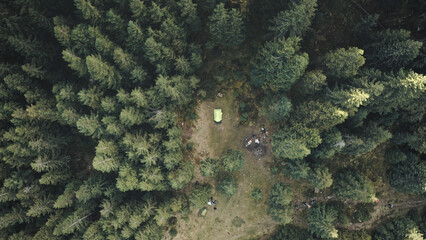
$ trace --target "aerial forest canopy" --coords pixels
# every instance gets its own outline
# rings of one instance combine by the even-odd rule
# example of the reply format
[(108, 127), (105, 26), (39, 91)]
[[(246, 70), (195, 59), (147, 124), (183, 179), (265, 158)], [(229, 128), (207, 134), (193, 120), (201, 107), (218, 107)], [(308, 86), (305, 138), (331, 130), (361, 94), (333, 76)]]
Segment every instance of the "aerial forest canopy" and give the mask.
[[(86, 240), (117, 239), (170, 239), (181, 234), (175, 230), (177, 219), (197, 221), (189, 216), (203, 208), (214, 192), (229, 200), (236, 194), (247, 194), (247, 200), (262, 204), (274, 225), (281, 225), (270, 239), (422, 239), (426, 232), (426, 210), (421, 217), (414, 213), (394, 219), (368, 232), (350, 230), (345, 214), (369, 221), (374, 204), (383, 194), (371, 173), (384, 172), (379, 178), (395, 192), (418, 199), (417, 207), (426, 207), (426, 60), (424, 2), (381, 0), (386, 8), (368, 12), (355, 0), (349, 3), (339, 0), (176, 0), (23, 0), (11, 1), (1, 0), (0, 8), (0, 239), (82, 239)], [(239, 181), (251, 159), (243, 146), (239, 149), (229, 148), (199, 160), (194, 157), (194, 143), (188, 140), (192, 132), (186, 129), (197, 121), (197, 110), (201, 102), (214, 101), (222, 91), (237, 98), (236, 119), (230, 119), (224, 110), (224, 121), (235, 121), (240, 126), (269, 126), (268, 144), (272, 165), (269, 173), (274, 181), (267, 189), (255, 188), (243, 192), (239, 189), (243, 184)], [(328, 194), (300, 217), (294, 207), (298, 198), (307, 194), (294, 185)], [(352, 7), (359, 15), (349, 14), (350, 23), (339, 23), (328, 8), (339, 8)], [(388, 13), (401, 8), (409, 17)], [(294, 215), (304, 223), (295, 226)], [(357, 206), (351, 211), (343, 202)], [(249, 237), (262, 237), (262, 228), (258, 233)]]

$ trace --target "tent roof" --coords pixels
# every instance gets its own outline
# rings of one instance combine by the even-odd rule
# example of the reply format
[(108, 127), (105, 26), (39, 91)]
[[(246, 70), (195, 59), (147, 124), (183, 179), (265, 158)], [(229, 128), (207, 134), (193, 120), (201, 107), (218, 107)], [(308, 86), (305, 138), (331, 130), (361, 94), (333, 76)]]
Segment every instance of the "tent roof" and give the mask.
[(217, 122), (221, 122), (222, 120), (222, 109), (214, 109), (214, 121)]

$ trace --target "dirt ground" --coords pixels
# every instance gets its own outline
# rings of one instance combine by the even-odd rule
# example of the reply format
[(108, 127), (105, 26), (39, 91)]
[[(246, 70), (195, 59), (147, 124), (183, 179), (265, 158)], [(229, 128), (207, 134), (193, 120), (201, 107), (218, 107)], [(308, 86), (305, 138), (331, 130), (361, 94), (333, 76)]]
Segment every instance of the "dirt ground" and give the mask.
[[(194, 142), (193, 160), (197, 167), (196, 175), (193, 181), (203, 183), (208, 182), (214, 186), (215, 180), (201, 176), (198, 169), (199, 163), (207, 157), (218, 158), (229, 148), (240, 150), (244, 153), (245, 165), (235, 176), (238, 183), (238, 192), (229, 199), (215, 190), (212, 195), (217, 201), (217, 211), (206, 204), (208, 211), (206, 218), (197, 217), (198, 209), (193, 209), (187, 222), (180, 218), (177, 227), (178, 234), (174, 239), (179, 240), (196, 239), (258, 239), (263, 236), (267, 236), (273, 231), (276, 224), (267, 214), (267, 202), (270, 189), (273, 184), (278, 181), (277, 176), (270, 173), (271, 159), (270, 146), (267, 146), (267, 152), (260, 160), (256, 159), (253, 154), (244, 147), (244, 140), (254, 134), (259, 134), (260, 126), (238, 126), (238, 113), (235, 101), (235, 97), (232, 92), (224, 92), (222, 98), (217, 98), (213, 101), (200, 102), (197, 109), (197, 119), (189, 141)], [(255, 203), (251, 197), (251, 192), (254, 187), (261, 188), (264, 194), (262, 201)], [(221, 108), (223, 112), (223, 120), (221, 124), (215, 124), (213, 120), (213, 108)], [(244, 224), (240, 227), (233, 226), (232, 221), (236, 216), (244, 220)]]

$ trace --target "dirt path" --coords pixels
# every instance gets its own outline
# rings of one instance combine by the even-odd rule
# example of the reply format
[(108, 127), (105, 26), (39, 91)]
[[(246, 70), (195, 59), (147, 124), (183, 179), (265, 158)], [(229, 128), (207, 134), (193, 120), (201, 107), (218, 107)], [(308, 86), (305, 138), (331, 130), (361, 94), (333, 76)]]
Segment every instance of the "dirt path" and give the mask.
[(372, 217), (372, 219), (366, 222), (358, 223), (354, 223), (348, 226), (347, 229), (352, 230), (360, 230), (366, 228), (375, 228), (390, 218), (395, 216), (400, 215), (401, 211), (407, 210), (413, 208), (417, 208), (426, 206), (426, 199), (421, 200), (416, 200), (400, 203), (395, 203), (391, 209), (386, 203), (382, 203), (376, 207), (375, 212)]

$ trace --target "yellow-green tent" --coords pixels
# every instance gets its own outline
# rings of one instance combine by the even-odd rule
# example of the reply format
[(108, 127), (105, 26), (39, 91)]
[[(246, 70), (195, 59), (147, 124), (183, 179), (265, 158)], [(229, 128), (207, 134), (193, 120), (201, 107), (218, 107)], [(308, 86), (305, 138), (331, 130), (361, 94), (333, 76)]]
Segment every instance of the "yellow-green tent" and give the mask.
[(214, 109), (214, 121), (217, 123), (221, 123), (222, 119), (222, 109)]

